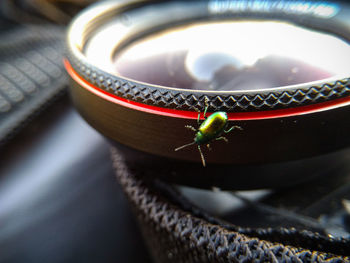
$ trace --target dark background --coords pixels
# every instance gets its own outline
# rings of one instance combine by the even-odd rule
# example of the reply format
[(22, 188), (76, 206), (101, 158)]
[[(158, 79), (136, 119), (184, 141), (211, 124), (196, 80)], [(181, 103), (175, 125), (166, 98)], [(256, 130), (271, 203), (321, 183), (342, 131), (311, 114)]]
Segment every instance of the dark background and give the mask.
[[(104, 139), (81, 119), (72, 106), (67, 93), (68, 78), (64, 72), (62, 63), (66, 25), (77, 12), (94, 1), (52, 1), (2, 0), (0, 4), (0, 77), (7, 83), (1, 82), (0, 119), (0, 263), (17, 262), (150, 262), (137, 225), (114, 175), (109, 155), (109, 145)], [(30, 70), (19, 65), (26, 60), (31, 66)], [(19, 77), (17, 72), (22, 72), (23, 76)], [(10, 126), (10, 132), (4, 130)], [(11, 71), (5, 72), (5, 67)], [(6, 111), (9, 104), (11, 109)]]
[(0, 176), (0, 262), (150, 262), (137, 226), (123, 194), (115, 179), (109, 155), (109, 145), (100, 135), (87, 125), (73, 109), (68, 97), (64, 95), (11, 140), (1, 147)]

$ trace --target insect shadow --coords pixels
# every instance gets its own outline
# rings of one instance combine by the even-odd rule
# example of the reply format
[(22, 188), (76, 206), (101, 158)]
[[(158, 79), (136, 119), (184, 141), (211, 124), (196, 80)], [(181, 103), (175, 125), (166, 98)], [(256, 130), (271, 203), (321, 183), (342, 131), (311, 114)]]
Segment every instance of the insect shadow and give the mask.
[(197, 109), (196, 110), (198, 113), (197, 121), (198, 127), (197, 129), (189, 125), (187, 125), (184, 127), (190, 129), (195, 132), (194, 141), (188, 144), (186, 144), (175, 149), (177, 151), (182, 149), (188, 146), (196, 144), (200, 154), (203, 166), (205, 167), (206, 165), (205, 159), (200, 146), (206, 144), (209, 150), (211, 150), (210, 146), (210, 142), (217, 140), (223, 140), (228, 144), (228, 139), (222, 135), (230, 132), (234, 129), (242, 130), (241, 126), (233, 126), (225, 131), (227, 124), (228, 118), (226, 112), (220, 111), (212, 113), (209, 117), (206, 116), (209, 105), (208, 101), (206, 98), (205, 103), (206, 106), (203, 114), (204, 120), (201, 124), (200, 119), (201, 112)]

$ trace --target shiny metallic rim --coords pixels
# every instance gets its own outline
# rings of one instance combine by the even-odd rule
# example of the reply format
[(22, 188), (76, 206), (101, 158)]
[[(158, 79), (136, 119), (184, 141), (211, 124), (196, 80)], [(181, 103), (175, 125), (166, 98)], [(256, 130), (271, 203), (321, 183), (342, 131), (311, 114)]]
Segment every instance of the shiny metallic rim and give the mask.
[[(134, 81), (110, 74), (88, 63), (81, 50), (87, 35), (97, 27), (101, 21), (105, 21), (108, 17), (121, 15), (126, 11), (146, 3), (143, 1), (134, 1), (130, 3), (125, 1), (116, 3), (108, 2), (101, 5), (97, 5), (86, 11), (71, 24), (68, 34), (68, 40), (67, 57), (73, 69), (85, 80), (106, 92), (112, 95), (132, 101), (148, 105), (166, 108), (189, 111), (193, 111), (197, 108), (205, 108), (205, 99), (210, 101), (210, 111), (243, 112), (249, 112), (279, 110), (317, 104), (325, 102), (338, 100), (342, 101), (350, 95), (350, 78), (340, 79), (328, 79), (327, 82), (321, 81), (292, 86), (253, 91), (240, 91), (224, 92), (220, 91), (216, 92), (197, 90), (176, 89), (168, 87), (162, 87)], [(240, 10), (229, 9), (229, 15), (234, 17), (238, 15), (234, 12), (240, 11), (240, 15), (245, 14)], [(288, 19), (311, 18), (305, 16), (292, 14)], [(278, 17), (283, 10), (276, 10), (271, 16)], [(247, 16), (252, 15), (249, 10), (245, 10)], [(227, 19), (227, 13), (219, 15)], [(203, 6), (203, 0), (199, 3)], [(342, 34), (347, 35), (347, 31)]]

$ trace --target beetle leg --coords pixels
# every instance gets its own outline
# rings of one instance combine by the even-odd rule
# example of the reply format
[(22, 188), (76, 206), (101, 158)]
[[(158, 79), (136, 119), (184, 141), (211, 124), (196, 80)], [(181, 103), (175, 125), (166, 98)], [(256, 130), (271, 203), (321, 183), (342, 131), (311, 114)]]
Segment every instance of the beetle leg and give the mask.
[(195, 144), (195, 142), (191, 142), (191, 143), (186, 144), (179, 147), (174, 150), (175, 151), (177, 151), (189, 146)]
[(198, 149), (200, 154), (203, 166), (204, 168), (206, 165), (205, 161), (204, 156), (201, 150), (200, 145), (198, 145)]
[(185, 128), (189, 129), (195, 132), (197, 132), (197, 131), (193, 126), (189, 125), (185, 125)]
[(210, 145), (211, 144), (208, 144), (206, 145), (209, 151), (213, 150), (212, 149)]
[(222, 136), (215, 139), (218, 140), (223, 140), (227, 143), (228, 143), (228, 139), (226, 137)]
[(204, 114), (204, 119), (208, 118), (206, 116), (207, 110), (209, 107), (209, 100), (206, 96), (205, 101), (205, 108), (204, 112), (203, 116)]
[(200, 126), (200, 116), (201, 112), (198, 108), (194, 107), (193, 107), (196, 112), (198, 113), (197, 122), (198, 126)]
[(203, 114), (205, 120), (207, 118), (206, 115), (208, 107), (206, 107)]
[(195, 107), (194, 106), (194, 110), (198, 113), (197, 122), (198, 126), (200, 126), (200, 115), (201, 113), (199, 109)]
[(224, 133), (228, 133), (232, 131), (234, 129), (244, 130), (243, 129), (243, 128), (239, 126), (233, 126), (228, 130), (224, 130)]

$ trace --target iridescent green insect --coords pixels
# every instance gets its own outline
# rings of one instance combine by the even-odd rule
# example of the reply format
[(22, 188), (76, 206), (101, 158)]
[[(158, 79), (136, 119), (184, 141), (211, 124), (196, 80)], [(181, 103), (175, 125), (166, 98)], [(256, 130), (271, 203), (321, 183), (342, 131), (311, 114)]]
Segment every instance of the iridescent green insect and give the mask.
[(228, 143), (228, 139), (221, 134), (228, 133), (234, 129), (238, 129), (242, 130), (242, 128), (238, 126), (233, 126), (227, 130), (225, 130), (227, 123), (228, 118), (226, 112), (220, 111), (212, 113), (209, 117), (206, 116), (207, 110), (209, 106), (206, 99), (206, 106), (203, 114), (205, 120), (200, 124), (200, 111), (198, 114), (197, 122), (200, 128), (196, 129), (193, 126), (187, 125), (185, 127), (192, 130), (196, 132), (195, 137), (193, 142), (179, 147), (174, 150), (177, 151), (191, 145), (197, 144), (198, 148), (204, 168), (206, 164), (205, 161), (204, 156), (201, 150), (200, 145), (206, 144), (209, 150), (211, 150), (209, 143), (214, 140), (223, 140)]

